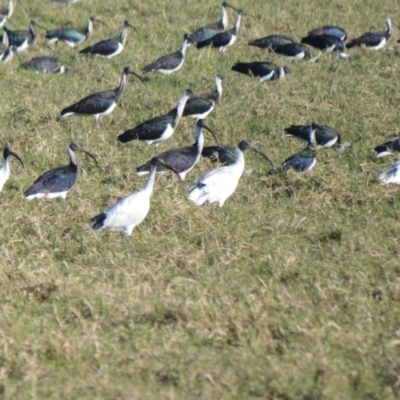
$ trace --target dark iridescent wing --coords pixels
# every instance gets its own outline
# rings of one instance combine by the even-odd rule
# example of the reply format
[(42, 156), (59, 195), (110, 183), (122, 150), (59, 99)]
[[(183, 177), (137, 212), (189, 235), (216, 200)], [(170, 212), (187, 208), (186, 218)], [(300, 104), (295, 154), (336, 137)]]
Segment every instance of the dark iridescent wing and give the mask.
[(85, 33), (80, 29), (76, 28), (62, 28), (60, 29), (59, 29), (47, 31), (46, 36), (47, 39), (53, 39), (57, 38), (60, 40), (71, 41), (76, 42), (83, 41), (86, 37)]
[(203, 27), (198, 30), (190, 35), (189, 34), (190, 41), (197, 45), (198, 43), (206, 41), (211, 39), (216, 35), (221, 32), (221, 29), (216, 29), (205, 27)]
[(160, 57), (159, 59), (143, 68), (143, 72), (146, 73), (155, 70), (163, 69), (170, 70), (175, 68), (178, 67), (182, 60), (182, 56), (180, 52), (176, 52)]
[(113, 39), (108, 39), (99, 42), (80, 51), (81, 54), (91, 53), (92, 54), (97, 54), (105, 56), (107, 56), (113, 53), (118, 50), (119, 46), (119, 42), (117, 40)]
[(267, 62), (251, 62), (249, 63), (236, 63), (232, 68), (232, 70), (238, 72), (252, 76), (257, 77), (264, 77), (272, 72), (276, 73), (277, 67), (275, 64)]
[(118, 140), (123, 143), (133, 140), (157, 140), (165, 129), (169, 121), (169, 115), (163, 115), (151, 119), (142, 123), (118, 136)]
[(48, 171), (44, 173), (36, 179), (33, 185), (24, 192), (25, 196), (28, 196), (39, 193), (55, 193), (67, 191), (71, 189), (74, 184), (76, 180), (77, 173), (76, 166), (70, 166), (59, 167)]
[(221, 47), (225, 46), (229, 44), (232, 38), (232, 33), (228, 32), (221, 32), (213, 37), (212, 39), (212, 43), (214, 47)]
[(30, 69), (43, 72), (53, 72), (57, 71), (60, 67), (59, 61), (56, 58), (52, 57), (44, 56), (40, 56), (42, 57), (37, 57), (33, 58), (29, 61), (22, 64), (21, 67), (22, 68), (26, 69)]
[(347, 38), (347, 34), (345, 30), (342, 28), (338, 26), (331, 25), (327, 25), (325, 26), (316, 28), (309, 31), (308, 34), (309, 36), (314, 35), (321, 35), (325, 34), (332, 35), (337, 37), (343, 41)]
[(285, 160), (282, 164), (282, 169), (293, 169), (299, 172), (303, 172), (307, 170), (312, 166), (315, 161), (315, 153), (311, 148), (307, 147), (306, 149), (292, 156)]
[(65, 114), (70, 112), (84, 114), (88, 114), (101, 113), (107, 111), (111, 105), (115, 102), (115, 91), (103, 91), (90, 95), (76, 103), (66, 108), (61, 111), (61, 116)]
[(261, 48), (268, 48), (282, 45), (284, 44), (293, 43), (295, 42), (293, 38), (283, 35), (271, 35), (266, 37), (258, 39), (253, 40), (248, 42), (248, 45), (253, 46), (255, 46)]
[(320, 35), (308, 35), (308, 36), (301, 39), (301, 43), (304, 43), (312, 46), (321, 50), (325, 50), (330, 47), (334, 46), (334, 49), (340, 50), (344, 51), (344, 44), (341, 39), (332, 35), (322, 34)]
[(348, 43), (346, 45), (347, 49), (348, 48), (358, 47), (364, 45), (368, 47), (372, 47), (377, 46), (380, 44), (383, 39), (383, 36), (378, 34), (370, 33), (366, 33), (360, 37), (352, 40)]
[(298, 54), (304, 51), (306, 55), (310, 55), (310, 50), (305, 46), (301, 44), (297, 43), (290, 43), (286, 44), (273, 47), (272, 49), (275, 53), (283, 55), (290, 57), (294, 57)]
[[(203, 98), (202, 98), (194, 96), (187, 100), (183, 113), (183, 116), (188, 116), (198, 114), (202, 114), (208, 111), (212, 105), (210, 102)], [(215, 102), (212, 103), (215, 105)], [(212, 101), (212, 99), (209, 100)]]

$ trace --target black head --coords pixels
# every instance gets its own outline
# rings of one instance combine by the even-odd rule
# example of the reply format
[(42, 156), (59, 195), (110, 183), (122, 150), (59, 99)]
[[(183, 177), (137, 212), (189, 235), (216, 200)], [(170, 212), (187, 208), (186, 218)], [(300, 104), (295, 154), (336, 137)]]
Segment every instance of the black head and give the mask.
[(10, 155), (14, 157), (21, 163), (22, 167), (24, 167), (24, 165), (22, 159), (7, 146), (6, 146), (3, 151), (3, 158), (6, 159), (10, 156)]
[(288, 66), (284, 65), (286, 66), (283, 66), (283, 69), (286, 74), (291, 72), (291, 70)]
[(136, 76), (144, 85), (145, 83), (145, 82), (140, 75), (139, 75), (128, 66), (126, 67), (125, 67), (122, 73), (125, 75), (126, 75), (130, 74)]
[(191, 39), (189, 34), (185, 34), (183, 38), (183, 39), (187, 41), (188, 43), (193, 44), (193, 41)]
[(123, 27), (125, 27), (123, 28), (130, 27), (137, 31), (137, 30), (129, 21), (125, 20), (123, 24)]
[(269, 162), (273, 170), (274, 168), (275, 170), (275, 166), (271, 159), (264, 153), (256, 148), (246, 140), (242, 140), (239, 144), (238, 146), (241, 151), (246, 151), (244, 150), (250, 149), (262, 156), (265, 159)]
[(75, 142), (71, 142), (70, 146), (69, 144), (69, 149), (73, 151), (79, 151), (83, 152), (93, 159), (96, 165), (96, 166), (100, 166), (99, 165), (95, 157), (90, 153), (86, 150), (80, 146)]
[(219, 145), (219, 143), (217, 138), (213, 130), (207, 125), (203, 119), (198, 119), (195, 124), (205, 129), (209, 132), (210, 132), (214, 139), (217, 145)]

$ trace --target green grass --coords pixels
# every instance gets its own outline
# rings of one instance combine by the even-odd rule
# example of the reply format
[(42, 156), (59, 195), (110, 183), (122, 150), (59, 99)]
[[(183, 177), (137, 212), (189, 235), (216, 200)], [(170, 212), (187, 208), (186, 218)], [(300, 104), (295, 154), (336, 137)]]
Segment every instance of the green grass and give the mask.
[[(9, 399), (278, 399), (395, 399), (399, 397), (400, 335), (399, 188), (377, 184), (376, 174), (391, 164), (391, 159), (375, 160), (373, 147), (399, 132), (399, 51), (395, 47), (399, 3), (386, 0), (286, 1), (271, 0), (267, 3), (251, 0), (234, 3), (253, 16), (245, 18), (236, 44), (221, 57), (214, 51), (189, 48), (183, 69), (169, 78), (152, 74), (146, 87), (131, 75), (121, 103), (110, 116), (104, 118), (104, 128), (94, 128), (92, 118), (57, 120), (61, 109), (95, 91), (117, 87), (122, 69), (128, 65), (137, 71), (161, 55), (178, 49), (183, 34), (219, 18), (219, 2), (121, 2), (86, 1), (67, 7), (45, 1), (22, 1), (16, 5), (12, 21), (22, 29), (32, 17), (51, 29), (64, 24), (81, 26), (93, 14), (109, 26), (96, 25), (89, 44), (117, 34), (125, 18), (137, 27), (138, 32), (129, 31), (125, 51), (113, 60), (90, 59), (61, 44), (48, 50), (41, 29), (35, 47), (20, 55), (24, 61), (35, 55), (55, 53), (74, 72), (65, 76), (46, 76), (19, 70), (17, 61), (0, 67), (2, 94), (0, 112), (2, 145), (9, 144), (25, 160), (25, 170), (11, 159), (12, 176), (0, 196), (0, 398)], [(87, 221), (123, 196), (142, 187), (144, 180), (135, 174), (135, 168), (163, 150), (193, 143), (193, 121), (183, 119), (173, 137), (156, 150), (142, 143), (120, 144), (115, 138), (126, 129), (171, 109), (187, 87), (199, 92), (211, 90), (216, 73), (227, 75), (222, 101), (208, 120), (222, 144), (233, 145), (246, 138), (264, 151), (278, 164), (303, 147), (297, 141), (282, 138), (287, 125), (315, 122), (336, 127), (355, 148), (347, 152), (319, 151), (317, 165), (310, 173), (265, 176), (269, 166), (255, 154), (246, 153), (246, 170), (235, 193), (220, 210), (215, 204), (196, 208), (186, 200), (188, 186), (212, 166), (205, 160), (191, 172), (184, 183), (159, 177), (147, 219), (127, 239), (111, 232), (92, 232)], [(235, 61), (266, 59), (283, 64), (281, 59), (246, 45), (248, 40), (274, 33), (287, 33), (300, 39), (310, 28), (329, 23), (343, 26), (352, 38), (368, 30), (383, 30), (385, 16), (394, 17), (394, 37), (382, 52), (352, 51), (353, 62), (346, 62), (323, 55), (319, 64), (291, 63), (292, 72), (283, 81), (260, 84), (255, 80), (229, 71)], [(25, 201), (23, 192), (42, 171), (67, 163), (66, 147), (72, 139), (96, 155), (102, 168), (97, 169), (91, 160), (77, 154), (83, 171), (66, 201)], [(235, 15), (229, 10), (229, 26)]]

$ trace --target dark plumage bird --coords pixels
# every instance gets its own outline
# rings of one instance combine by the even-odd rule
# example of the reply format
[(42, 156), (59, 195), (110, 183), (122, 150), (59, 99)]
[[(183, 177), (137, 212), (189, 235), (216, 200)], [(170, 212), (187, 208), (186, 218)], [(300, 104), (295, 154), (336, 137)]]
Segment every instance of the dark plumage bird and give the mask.
[(189, 39), (187, 35), (185, 35), (180, 48), (177, 52), (171, 53), (163, 56), (158, 59), (154, 62), (146, 66), (142, 69), (143, 73), (156, 72), (160, 73), (164, 75), (168, 75), (179, 70), (183, 66), (184, 62), (186, 49), (188, 45)]
[(231, 46), (235, 43), (240, 25), (241, 18), (244, 13), (241, 9), (237, 13), (235, 24), (233, 28), (227, 31), (219, 33), (209, 39), (196, 43), (196, 47), (199, 49), (210, 45), (213, 47), (218, 48), (219, 53), (223, 53), (227, 47)]
[(140, 79), (144, 83), (143, 79), (135, 72), (126, 66), (122, 72), (120, 83), (117, 89), (98, 92), (88, 96), (76, 103), (62, 110), (60, 117), (63, 118), (71, 116), (93, 116), (95, 119), (95, 123), (99, 122), (101, 125), (102, 117), (111, 113), (117, 105), (121, 98), (126, 85), (128, 74), (134, 75)]
[(400, 152), (400, 137), (397, 137), (397, 138), (379, 145), (374, 148), (376, 152), (376, 157), (378, 158), (392, 154), (392, 151), (399, 152)]
[(15, 30), (13, 31), (4, 26), (4, 31), (8, 32), (9, 46), (14, 45), (19, 53), (25, 50), (30, 46), (34, 44), (37, 35), (36, 34), (35, 26), (43, 27), (33, 20), (29, 24), (29, 30)]
[(305, 172), (311, 170), (316, 164), (316, 156), (315, 151), (312, 145), (308, 145), (305, 149), (298, 153), (290, 157), (283, 162), (282, 165), (283, 170), (287, 170), (292, 169), (297, 172)]
[(247, 45), (258, 47), (264, 49), (269, 49), (286, 44), (295, 43), (295, 40), (289, 36), (281, 35), (275, 34), (277, 35), (272, 35), (265, 37), (249, 41)]
[(315, 28), (313, 29), (308, 32), (308, 36), (323, 35), (330, 35), (338, 37), (340, 40), (345, 41), (347, 37), (347, 35), (346, 31), (342, 28), (338, 26), (332, 25), (326, 25), (321, 27)]
[(32, 70), (43, 73), (49, 73), (60, 74), (68, 72), (68, 68), (60, 64), (59, 60), (57, 58), (49, 56), (38, 56), (40, 57), (35, 57), (28, 61), (21, 64), (21, 69)]
[(231, 165), (235, 163), (237, 157), (236, 148), (229, 147), (223, 146), (206, 146), (208, 147), (203, 147), (202, 152), (202, 157), (208, 158), (213, 162), (218, 162), (224, 165)]
[(2, 166), (0, 169), (0, 192), (1, 192), (5, 184), (9, 178), (11, 173), (8, 159), (9, 155), (15, 157), (21, 164), (23, 168), (24, 166), (22, 159), (7, 146), (3, 149), (3, 153)]
[(2, 57), (4, 53), (8, 50), (9, 47), (9, 43), (8, 36), (7, 32), (3, 30), (2, 39), (2, 40), (0, 43), (0, 58)]
[(138, 140), (143, 141), (152, 146), (157, 147), (161, 142), (166, 140), (172, 136), (182, 116), (183, 111), (187, 100), (194, 94), (189, 88), (182, 95), (176, 107), (164, 115), (158, 116), (144, 122), (118, 136), (118, 140), (123, 143), (124, 143), (134, 140)]
[(78, 53), (83, 54), (89, 54), (97, 56), (104, 58), (109, 59), (121, 53), (124, 47), (126, 39), (128, 27), (136, 28), (127, 21), (123, 22), (121, 34), (119, 36), (101, 41), (91, 46), (85, 48)]
[(309, 48), (303, 44), (297, 43), (289, 43), (285, 44), (271, 47), (271, 51), (290, 61), (304, 59), (309, 60), (311, 57), (311, 53)]
[(1, 9), (0, 12), (0, 27), (2, 27), (7, 21), (11, 16), (13, 12), (14, 8), (13, 7), (13, 0), (8, 0), (6, 8)]
[(331, 127), (324, 125), (318, 125), (313, 122), (311, 125), (292, 125), (284, 129), (286, 137), (293, 137), (297, 139), (302, 142), (310, 143), (310, 129), (315, 130), (315, 141), (317, 146), (321, 148), (329, 148), (333, 146), (341, 144), (341, 136), (339, 132), (335, 129)]
[(220, 100), (222, 95), (222, 82), (224, 79), (223, 75), (217, 75), (215, 78), (215, 89), (213, 92), (203, 93), (198, 96), (193, 96), (188, 99), (185, 106), (183, 113), (183, 117), (190, 117), (196, 119), (205, 119), (214, 109)]
[[(187, 173), (189, 173), (199, 161), (203, 147), (204, 141), (204, 137), (201, 129), (204, 128), (210, 132), (217, 144), (218, 141), (213, 131), (207, 126), (203, 120), (200, 119), (195, 122), (195, 136), (196, 140), (193, 145), (180, 148), (170, 149), (157, 156), (157, 159), (162, 160), (167, 165), (174, 169), (182, 182), (185, 178)], [(137, 168), (137, 174), (140, 175), (148, 174), (150, 172), (152, 160)], [(165, 169), (163, 166), (159, 166), (157, 170), (158, 173), (163, 173)]]
[(227, 29), (228, 19), (226, 8), (229, 7), (237, 11), (237, 9), (226, 2), (223, 2), (221, 6), (221, 20), (214, 23), (211, 23), (202, 27), (198, 29), (194, 32), (189, 35), (190, 40), (189, 44), (193, 43), (194, 44), (205, 41), (210, 39), (217, 34)]
[(386, 18), (386, 31), (382, 32), (366, 32), (361, 36), (357, 38), (352, 40), (345, 45), (349, 49), (355, 47), (359, 47), (364, 46), (371, 50), (378, 50), (384, 47), (392, 34), (392, 23), (390, 18)]
[(286, 73), (290, 72), (290, 68), (287, 66), (279, 66), (273, 63), (269, 62), (254, 62), (244, 63), (240, 62), (235, 64), (232, 68), (232, 70), (237, 72), (258, 78), (260, 83), (270, 80), (278, 80), (284, 78)]
[(75, 183), (78, 173), (78, 167), (74, 152), (75, 151), (80, 151), (85, 153), (93, 159), (98, 166), (97, 161), (93, 155), (74, 142), (72, 142), (68, 148), (68, 152), (70, 163), (66, 166), (55, 168), (44, 173), (37, 178), (31, 187), (26, 190), (24, 194), (27, 200), (38, 198), (52, 199), (54, 198), (61, 197), (65, 200), (67, 193), (71, 190)]
[(336, 36), (327, 34), (321, 34), (319, 35), (309, 35), (301, 39), (301, 43), (307, 44), (311, 46), (320, 50), (328, 52), (339, 51), (343, 52), (345, 50), (345, 46), (342, 40)]
[(47, 45), (61, 41), (65, 42), (68, 46), (72, 48), (80, 44), (86, 40), (91, 36), (93, 29), (93, 22), (103, 23), (96, 18), (92, 16), (88, 20), (87, 26), (83, 28), (66, 27), (58, 29), (51, 30), (47, 30), (46, 37), (47, 41)]

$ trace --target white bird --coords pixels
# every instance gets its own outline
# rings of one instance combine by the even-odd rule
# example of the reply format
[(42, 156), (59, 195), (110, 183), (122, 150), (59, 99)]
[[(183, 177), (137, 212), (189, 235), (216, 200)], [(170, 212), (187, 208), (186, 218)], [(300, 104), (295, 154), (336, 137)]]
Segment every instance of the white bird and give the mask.
[(22, 166), (24, 167), (24, 165), (20, 157), (15, 153), (7, 146), (8, 147), (5, 147), (3, 151), (3, 155), (2, 166), (0, 170), (0, 190), (1, 192), (3, 188), (5, 183), (6, 183), (10, 176), (10, 168), (8, 160), (8, 156), (12, 155), (13, 156), (18, 159)]
[(95, 231), (99, 231), (105, 229), (121, 232), (127, 236), (130, 236), (134, 228), (142, 222), (146, 217), (150, 208), (150, 198), (153, 191), (157, 166), (160, 164), (176, 173), (172, 168), (156, 158), (154, 158), (151, 167), (149, 175), (145, 185), (142, 189), (119, 200), (106, 211), (97, 215), (91, 219), (90, 224)]
[(380, 181), (385, 184), (392, 183), (399, 185), (400, 185), (400, 160), (396, 162), (390, 167), (390, 168), (384, 171), (380, 172), (377, 178)]
[(211, 170), (201, 177), (198, 182), (190, 186), (188, 199), (198, 206), (203, 205), (207, 200), (209, 203), (218, 202), (219, 207), (222, 207), (227, 199), (233, 194), (237, 187), (244, 170), (245, 164), (243, 152), (247, 149), (251, 149), (266, 159), (271, 165), (273, 169), (275, 168), (273, 163), (266, 154), (255, 148), (248, 142), (243, 139), (235, 150), (236, 152), (236, 159), (234, 163)]

